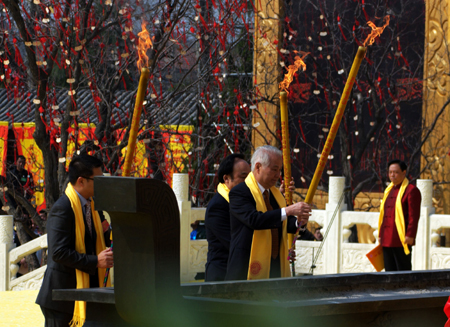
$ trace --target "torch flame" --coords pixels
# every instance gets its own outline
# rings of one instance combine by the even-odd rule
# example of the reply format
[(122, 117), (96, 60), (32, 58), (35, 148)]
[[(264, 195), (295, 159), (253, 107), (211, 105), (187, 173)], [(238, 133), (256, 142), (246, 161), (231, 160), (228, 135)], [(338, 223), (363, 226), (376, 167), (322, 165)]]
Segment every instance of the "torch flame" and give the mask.
[[(301, 68), (304, 72), (306, 69), (306, 65), (303, 60), (309, 53), (299, 52), (303, 54), (303, 56), (302, 57), (296, 56), (294, 57), (295, 61), (293, 65), (289, 65), (287, 69), (289, 70), (286, 74), (284, 79), (279, 85), (280, 90), (285, 92), (288, 93), (287, 89), (288, 90), (289, 86), (293, 80), (293, 76), (296, 71)], [(298, 53), (298, 50), (293, 52)]]
[(377, 27), (373, 22), (369, 21), (368, 22), (367, 24), (372, 28), (372, 31), (368, 36), (364, 42), (364, 47), (366, 47), (366, 43), (369, 46), (373, 44), (375, 42), (375, 38), (381, 35), (386, 27), (389, 25), (390, 17), (389, 15), (388, 15), (384, 17), (384, 25), (381, 27)]
[(144, 20), (141, 25), (142, 31), (138, 33), (139, 40), (138, 45), (138, 54), (139, 58), (137, 62), (137, 65), (140, 71), (143, 68), (148, 66), (148, 61), (147, 50), (151, 48), (153, 44), (152, 43), (149, 32), (146, 28), (146, 23)]

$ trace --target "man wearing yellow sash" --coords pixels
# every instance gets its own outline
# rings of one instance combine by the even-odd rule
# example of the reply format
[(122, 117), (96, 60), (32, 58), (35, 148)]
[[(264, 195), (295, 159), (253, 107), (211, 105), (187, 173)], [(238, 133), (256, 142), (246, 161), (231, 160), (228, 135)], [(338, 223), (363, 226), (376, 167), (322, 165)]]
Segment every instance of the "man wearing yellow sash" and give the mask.
[(229, 193), (234, 186), (244, 181), (247, 176), (250, 172), (250, 166), (244, 159), (244, 155), (240, 154), (231, 154), (224, 159), (220, 164), (218, 171), (218, 175), (219, 183), (217, 187), (217, 192), (210, 201), (207, 208), (205, 216), (205, 223), (208, 246), (207, 262), (205, 268), (205, 281), (221, 281), (225, 280), (228, 259), (231, 234), (230, 233)]
[(255, 150), (251, 160), (251, 166), (252, 172), (246, 177), (245, 182), (237, 185), (229, 192), (231, 233), (230, 249), (226, 280), (263, 279), (281, 277), (289, 277), (290, 273), (288, 257), (288, 242), (287, 233), (295, 233), (298, 225), (303, 226), (309, 219), (311, 208), (308, 204), (300, 202), (287, 207), (284, 197), (275, 186), (281, 176), (282, 162), (282, 152), (273, 146), (262, 146)]
[[(102, 213), (101, 215), (95, 210), (93, 198), (94, 192), (94, 177), (102, 175), (102, 161), (86, 154), (73, 158), (69, 166), (69, 183), (63, 195), (56, 201), (51, 210), (47, 221), (48, 249), (48, 258), (47, 267), (42, 285), (36, 301), (40, 305), (45, 318), (45, 326), (82, 326), (86, 318), (86, 302), (52, 301), (52, 289), (61, 289), (102, 287), (106, 268), (113, 267), (113, 255), (111, 250), (106, 248), (106, 244), (110, 244), (109, 237), (110, 231), (109, 226)], [(109, 279), (106, 286), (110, 286)]]
[(411, 260), (411, 255), (412, 247), (415, 243), (415, 239), (417, 231), (420, 214), (421, 196), (420, 191), (414, 185), (410, 184), (406, 176), (407, 167), (405, 163), (399, 160), (394, 160), (388, 163), (388, 170), (389, 178), (391, 182), (385, 191), (380, 209), (379, 224), (379, 241), (383, 251), (385, 271), (399, 271), (412, 269)]

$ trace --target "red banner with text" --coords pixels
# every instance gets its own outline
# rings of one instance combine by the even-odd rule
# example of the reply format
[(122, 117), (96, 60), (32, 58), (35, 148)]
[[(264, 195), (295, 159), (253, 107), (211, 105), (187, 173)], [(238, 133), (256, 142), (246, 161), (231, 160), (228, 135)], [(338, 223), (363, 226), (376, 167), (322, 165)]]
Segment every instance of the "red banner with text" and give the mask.
[(0, 175), (4, 177), (6, 177), (6, 161), (7, 149), (8, 129), (8, 122), (0, 122)]

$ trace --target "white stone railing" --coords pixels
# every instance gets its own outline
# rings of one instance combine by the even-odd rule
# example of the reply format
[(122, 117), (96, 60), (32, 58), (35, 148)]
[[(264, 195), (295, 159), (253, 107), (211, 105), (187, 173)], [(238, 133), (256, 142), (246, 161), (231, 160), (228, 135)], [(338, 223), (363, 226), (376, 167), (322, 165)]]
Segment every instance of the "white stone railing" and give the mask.
[[(358, 272), (375, 272), (374, 268), (366, 257), (367, 253), (377, 245), (375, 244), (347, 243), (350, 232), (349, 228), (356, 224), (368, 224), (375, 230), (374, 235), (378, 240), (378, 212), (368, 212), (346, 211), (346, 204), (342, 203), (337, 212), (334, 222), (330, 225), (334, 213), (344, 189), (345, 181), (344, 177), (330, 177), (329, 194), (329, 201), (326, 205), (325, 210), (313, 210), (310, 220), (323, 226), (322, 234), (330, 227), (328, 235), (315, 265), (314, 274), (328, 274)], [(450, 248), (436, 247), (436, 243), (439, 238), (438, 230), (442, 228), (450, 228), (450, 215), (435, 215), (432, 203), (433, 184), (431, 180), (418, 180), (417, 185), (422, 195), (421, 212), (415, 246), (412, 253), (413, 270), (440, 269), (450, 268)], [(192, 281), (198, 272), (204, 272), (207, 252), (207, 240), (190, 240), (191, 224), (197, 220), (203, 220), (206, 208), (191, 208), (191, 203), (188, 199), (188, 176), (184, 174), (175, 174), (173, 188), (177, 198), (180, 210), (181, 228), (181, 282), (187, 282)], [(297, 241), (296, 246), (297, 259), (296, 264), (296, 273), (310, 273), (313, 255), (317, 255), (321, 242)]]
[[(377, 240), (378, 212), (363, 212), (347, 211), (345, 202), (339, 207), (333, 224), (330, 224), (344, 188), (344, 177), (330, 177), (329, 200), (324, 210), (313, 210), (310, 220), (316, 222), (323, 227), (323, 233), (330, 227), (329, 233), (315, 266), (314, 274), (327, 274), (357, 272), (371, 272), (375, 271), (365, 254), (375, 247), (375, 244), (348, 243), (348, 238), (350, 234), (349, 228), (355, 224), (368, 224), (375, 230), (374, 235)], [(450, 215), (436, 215), (432, 206), (432, 198), (433, 186), (431, 180), (417, 180), (417, 186), (422, 193), (421, 214), (417, 236), (412, 258), (414, 270), (439, 269), (450, 269), (450, 248), (437, 247), (436, 243), (439, 238), (438, 230), (442, 228), (450, 228)], [(196, 274), (205, 270), (207, 250), (207, 240), (190, 240), (191, 224), (197, 220), (204, 220), (206, 208), (191, 208), (191, 203), (188, 199), (189, 187), (187, 174), (174, 174), (173, 181), (173, 189), (178, 201), (181, 224), (180, 248), (181, 282), (193, 281)], [(17, 268), (17, 262), (27, 255), (47, 247), (46, 234), (20, 247), (14, 248), (12, 216), (0, 216), (0, 291), (7, 290), (36, 289), (40, 287), (45, 270), (45, 266), (18, 278), (14, 278)], [(322, 242), (297, 241), (297, 247), (296, 274), (309, 273), (311, 268), (313, 252), (316, 256)]]
[(13, 239), (13, 216), (0, 216), (0, 291), (13, 290), (24, 290), (39, 289), (41, 285), (46, 266), (41, 267), (18, 278), (15, 277), (19, 267), (17, 263), (23, 258), (39, 250), (47, 248), (47, 236), (45, 235), (37, 238), (27, 243), (16, 248)]

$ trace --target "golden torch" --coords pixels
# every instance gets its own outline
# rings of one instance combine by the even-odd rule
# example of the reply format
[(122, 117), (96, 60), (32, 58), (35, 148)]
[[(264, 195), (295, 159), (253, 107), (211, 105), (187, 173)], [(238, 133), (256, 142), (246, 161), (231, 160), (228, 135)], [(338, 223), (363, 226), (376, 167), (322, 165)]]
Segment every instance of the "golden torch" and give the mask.
[(280, 116), (281, 120), (282, 142), (283, 163), (284, 169), (284, 173), (285, 195), (287, 205), (292, 205), (292, 192), (288, 189), (291, 181), (290, 147), (289, 138), (288, 106), (288, 98), (287, 100), (289, 86), (293, 80), (293, 76), (295, 72), (301, 68), (305, 72), (306, 66), (303, 60), (308, 53), (307, 53), (301, 57), (295, 56), (295, 60), (294, 64), (288, 66), (288, 71), (283, 81), (279, 84), (280, 92)]
[[(141, 23), (142, 31), (138, 35), (139, 39), (138, 48), (138, 56), (137, 67), (141, 70), (141, 74), (134, 108), (132, 122), (127, 147), (125, 161), (122, 170), (122, 176), (126, 177), (130, 175), (135, 149), (137, 139), (137, 135), (139, 128), (139, 124), (144, 100), (150, 74), (150, 70), (148, 68), (148, 63), (149, 59), (146, 53), (152, 46), (150, 35), (146, 28), (146, 22)], [(106, 287), (110, 269), (108, 267), (105, 272), (104, 283), (104, 287)], [(113, 243), (112, 232), (111, 235), (111, 251), (113, 247)]]
[(322, 152), (310, 185), (305, 200), (306, 203), (311, 204), (320, 179), (325, 168), (326, 163), (332, 147), (344, 113), (345, 108), (352, 90), (353, 85), (362, 60), (364, 59), (367, 48), (360, 46), (357, 52), (346, 83), (334, 118)]
[[(310, 204), (312, 203), (314, 195), (326, 165), (326, 163), (332, 147), (342, 119), (346, 105), (350, 95), (361, 63), (365, 56), (367, 50), (366, 45), (372, 45), (374, 42), (376, 37), (380, 36), (389, 23), (390, 17), (386, 16), (384, 19), (384, 23), (382, 27), (378, 27), (373, 23), (369, 21), (368, 25), (372, 28), (372, 32), (367, 37), (363, 45), (359, 47), (349, 74), (334, 118), (322, 152), (314, 174), (304, 202)], [(291, 262), (293, 262), (293, 254), (295, 250), (295, 241), (298, 236), (299, 230), (301, 226), (300, 225), (293, 240), (292, 246), (289, 252)], [(292, 268), (293, 276), (295, 276), (294, 264), (292, 264)]]
[(147, 68), (149, 59), (146, 53), (152, 46), (150, 35), (146, 28), (146, 23), (142, 21), (142, 31), (138, 35), (139, 39), (138, 48), (138, 54), (139, 58), (137, 62), (137, 67), (141, 70), (141, 74), (134, 108), (132, 122), (128, 142), (125, 160), (122, 171), (122, 176), (129, 176), (134, 155), (136, 143), (143, 103), (147, 89), (148, 81), (150, 74), (150, 70)]
[[(289, 86), (293, 80), (294, 73), (300, 68), (305, 72), (306, 66), (303, 60), (308, 53), (304, 53), (302, 57), (296, 56), (294, 64), (288, 66), (288, 71), (283, 81), (279, 84), (280, 92), (280, 114), (282, 137), (282, 148), (284, 172), (285, 196), (287, 205), (292, 205), (292, 193), (289, 188), (291, 180), (291, 165), (289, 133), (288, 104), (288, 98), (287, 100)], [(295, 277), (295, 269), (294, 260), (295, 256), (293, 252), (295, 248), (292, 248), (289, 252), (289, 258), (294, 275)], [(288, 234), (288, 244), (295, 244), (293, 234)], [(296, 50), (295, 53), (299, 53)]]

